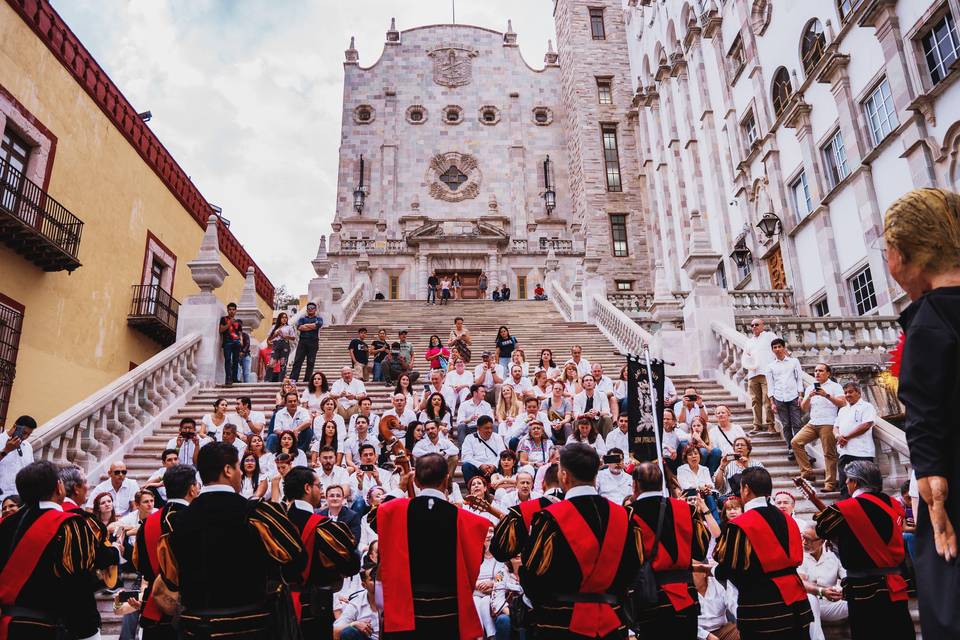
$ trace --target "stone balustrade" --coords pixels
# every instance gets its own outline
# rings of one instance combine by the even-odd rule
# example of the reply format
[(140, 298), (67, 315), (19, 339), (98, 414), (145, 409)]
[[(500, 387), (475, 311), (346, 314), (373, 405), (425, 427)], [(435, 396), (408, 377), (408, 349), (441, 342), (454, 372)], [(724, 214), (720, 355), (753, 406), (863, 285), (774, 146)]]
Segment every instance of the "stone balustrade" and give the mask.
[(105, 387), (40, 426), (30, 439), (37, 458), (61, 463), (72, 462), (84, 468), (93, 482), (97, 482), (112, 462), (120, 460), (166, 419), (175, 414), (199, 387), (198, 368), (198, 352), (201, 342), (200, 334), (192, 334), (181, 339)]
[(569, 255), (582, 254), (583, 250), (582, 246), (578, 246), (573, 240), (569, 240), (552, 238), (540, 238), (536, 244), (526, 239), (512, 239), (510, 245), (512, 253), (529, 254), (545, 254), (552, 250), (558, 255)]
[[(766, 318), (767, 328), (785, 340), (791, 354), (801, 360), (802, 364), (811, 364), (818, 360), (825, 360), (834, 365), (851, 364), (882, 364), (889, 359), (889, 352), (896, 344), (900, 331), (896, 317), (878, 316), (859, 317), (789, 318)], [(743, 318), (738, 328), (742, 334), (749, 335), (749, 319)]]
[(348, 294), (341, 299), (340, 303), (342, 311), (341, 318), (341, 324), (349, 324), (352, 322), (365, 300), (365, 290), (364, 281), (360, 280)]
[(617, 308), (626, 314), (631, 317), (649, 317), (650, 307), (654, 298), (654, 293), (651, 291), (644, 291), (640, 292), (615, 292), (607, 294), (607, 300)]
[(587, 321), (596, 325), (620, 352), (628, 354), (638, 354), (642, 352), (645, 345), (651, 345), (654, 336), (638, 324), (603, 296), (597, 295), (584, 295), (585, 301)]
[(746, 290), (729, 292), (733, 302), (736, 315), (745, 317), (786, 316), (795, 315), (793, 296), (792, 290), (784, 289), (780, 290)]
[(340, 241), (340, 247), (339, 251), (333, 253), (342, 255), (357, 254), (361, 253), (361, 250), (370, 255), (392, 255), (411, 252), (407, 246), (405, 240), (399, 239), (380, 240), (368, 239), (344, 239)]
[(568, 322), (575, 321), (575, 309), (576, 305), (569, 293), (564, 290), (563, 287), (552, 278), (547, 278), (545, 288), (548, 295), (548, 299), (552, 301), (564, 320)]
[[(876, 459), (882, 471), (886, 488), (894, 491), (909, 477), (910, 467), (909, 451), (904, 432), (886, 420), (879, 417), (874, 426), (873, 431), (877, 454)], [(742, 365), (742, 356), (747, 343), (747, 335), (719, 322), (712, 322), (711, 327), (718, 344), (720, 365), (718, 381), (729, 391), (733, 393), (743, 402), (749, 404), (750, 399), (747, 390), (746, 372)], [(814, 381), (813, 377), (805, 373), (803, 378), (806, 385), (811, 385)]]

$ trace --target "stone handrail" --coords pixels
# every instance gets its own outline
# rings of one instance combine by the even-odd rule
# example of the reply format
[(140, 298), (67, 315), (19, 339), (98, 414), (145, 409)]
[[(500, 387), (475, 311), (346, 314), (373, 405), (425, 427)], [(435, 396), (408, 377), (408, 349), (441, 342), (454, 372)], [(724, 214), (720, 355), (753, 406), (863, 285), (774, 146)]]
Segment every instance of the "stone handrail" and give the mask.
[(654, 298), (654, 293), (651, 291), (644, 291), (640, 292), (615, 292), (607, 294), (607, 300), (617, 308), (629, 315), (644, 315), (649, 314), (650, 308)]
[(653, 336), (630, 318), (622, 311), (607, 300), (605, 296), (584, 294), (584, 301), (587, 311), (588, 322), (596, 325), (600, 330), (622, 353), (633, 354), (641, 353), (644, 345), (652, 344)]
[(364, 282), (362, 279), (340, 302), (342, 310), (342, 324), (350, 324), (353, 320), (364, 302)]
[(565, 321), (570, 322), (575, 321), (575, 309), (576, 305), (569, 293), (564, 290), (561, 285), (552, 278), (547, 278), (546, 283), (546, 290), (548, 297), (553, 303)]
[[(904, 432), (900, 428), (879, 417), (875, 422), (872, 431), (877, 453), (877, 461), (880, 466), (888, 489), (896, 488), (909, 477), (910, 465), (910, 456)], [(713, 322), (710, 327), (719, 344), (720, 374), (719, 382), (729, 391), (733, 393), (743, 402), (749, 404), (749, 395), (747, 391), (746, 372), (742, 365), (742, 356), (747, 344), (747, 336), (720, 322)], [(815, 378), (804, 372), (803, 380), (805, 384), (812, 385)]]
[(407, 251), (406, 241), (399, 239), (394, 239), (382, 240), (349, 238), (341, 240), (339, 250), (330, 252), (334, 254), (359, 254), (361, 250), (370, 255), (397, 254), (403, 253)]
[(113, 461), (120, 460), (166, 419), (175, 414), (199, 386), (197, 371), (197, 353), (201, 343), (200, 334), (192, 334), (181, 339), (105, 387), (40, 426), (30, 439), (37, 458), (59, 462), (72, 462), (84, 468), (92, 481), (97, 482)]
[[(767, 318), (767, 328), (785, 340), (792, 354), (805, 364), (815, 359), (828, 358), (832, 364), (841, 364), (871, 362), (879, 363), (887, 359), (887, 354), (896, 344), (900, 330), (896, 316), (863, 316), (859, 317), (790, 318)], [(737, 328), (744, 334), (748, 333), (749, 323), (745, 318)]]
[(775, 290), (746, 290), (729, 292), (733, 302), (734, 310), (736, 315), (753, 316), (770, 316), (791, 315), (795, 314), (792, 289)]

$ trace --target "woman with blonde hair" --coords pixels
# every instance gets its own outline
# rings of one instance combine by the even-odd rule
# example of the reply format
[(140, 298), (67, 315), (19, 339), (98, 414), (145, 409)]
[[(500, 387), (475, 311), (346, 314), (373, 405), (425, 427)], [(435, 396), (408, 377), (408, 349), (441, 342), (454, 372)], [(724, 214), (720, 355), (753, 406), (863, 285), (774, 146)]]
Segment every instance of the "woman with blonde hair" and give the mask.
[(504, 435), (509, 431), (518, 415), (523, 411), (523, 407), (513, 388), (509, 385), (505, 384), (501, 386), (495, 409), (495, 420), (498, 426), (498, 432)]
[(938, 189), (923, 188), (912, 191), (895, 201), (886, 212), (884, 231), (885, 255), (891, 274), (912, 301), (899, 318), (904, 331), (899, 372), (899, 398), (905, 407), (905, 429), (912, 464), (917, 476), (921, 499), (917, 520), (914, 564), (919, 598), (922, 635), (926, 638), (960, 637), (960, 608), (955, 606), (955, 587), (960, 581), (956, 532), (960, 527), (960, 439), (956, 434), (956, 418), (952, 409), (956, 398), (960, 397), (960, 225), (960, 194)]
[(579, 372), (575, 363), (570, 362), (563, 366), (562, 376), (560, 381), (564, 384), (564, 396), (572, 398), (582, 391)]

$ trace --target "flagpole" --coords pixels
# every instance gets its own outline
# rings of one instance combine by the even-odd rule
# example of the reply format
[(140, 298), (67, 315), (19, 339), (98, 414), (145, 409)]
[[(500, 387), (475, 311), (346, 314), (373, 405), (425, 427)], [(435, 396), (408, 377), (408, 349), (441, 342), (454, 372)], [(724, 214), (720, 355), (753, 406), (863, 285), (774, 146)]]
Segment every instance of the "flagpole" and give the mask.
[(455, 8), (455, 0), (451, 0), (452, 12), (452, 23), (456, 25)]

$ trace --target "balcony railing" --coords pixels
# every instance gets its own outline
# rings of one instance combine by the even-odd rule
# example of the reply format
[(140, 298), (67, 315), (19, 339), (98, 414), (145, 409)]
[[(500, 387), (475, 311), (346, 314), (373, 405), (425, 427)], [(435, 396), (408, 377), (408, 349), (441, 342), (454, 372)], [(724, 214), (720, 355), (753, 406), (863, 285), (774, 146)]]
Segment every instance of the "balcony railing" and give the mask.
[(82, 265), (77, 256), (84, 223), (36, 184), (7, 162), (0, 158), (0, 238), (12, 249), (46, 271), (72, 271)]
[(132, 301), (131, 310), (127, 320), (128, 325), (135, 328), (164, 346), (168, 346), (175, 341), (179, 309), (180, 303), (168, 292), (157, 285), (133, 285)]

